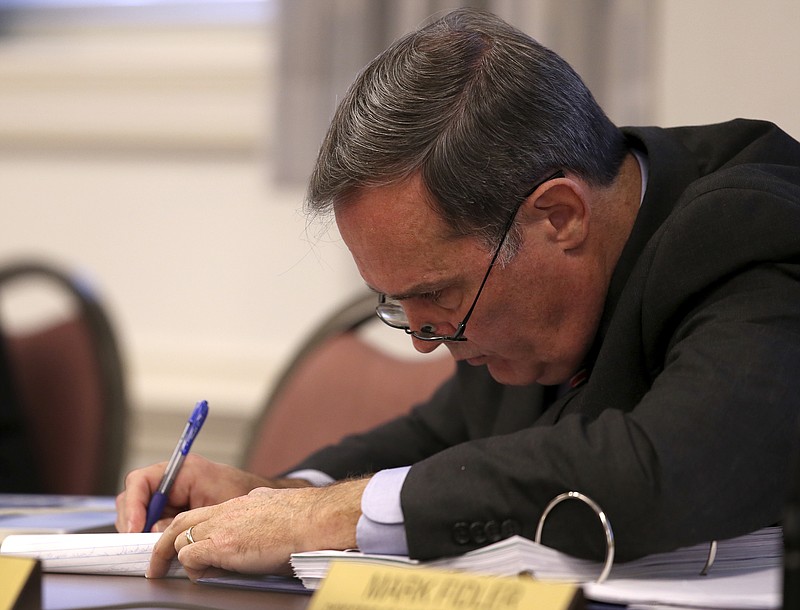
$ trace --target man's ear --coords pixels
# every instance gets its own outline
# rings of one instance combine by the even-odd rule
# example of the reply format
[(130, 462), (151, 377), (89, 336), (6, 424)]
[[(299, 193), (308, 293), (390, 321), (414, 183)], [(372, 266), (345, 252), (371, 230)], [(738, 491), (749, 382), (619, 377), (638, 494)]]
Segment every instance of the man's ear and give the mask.
[(566, 251), (580, 247), (586, 239), (589, 231), (590, 206), (588, 200), (589, 193), (581, 183), (568, 178), (562, 178), (544, 185), (530, 196), (523, 206), (531, 217), (542, 223), (546, 236)]

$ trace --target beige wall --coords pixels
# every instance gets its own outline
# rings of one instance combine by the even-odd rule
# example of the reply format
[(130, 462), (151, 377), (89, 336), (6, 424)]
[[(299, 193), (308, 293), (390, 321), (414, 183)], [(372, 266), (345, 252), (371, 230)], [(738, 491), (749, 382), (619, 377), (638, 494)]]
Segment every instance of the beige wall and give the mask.
[(657, 74), (655, 95), (654, 122), (664, 125), (707, 123), (737, 117), (760, 118), (775, 121), (796, 138), (800, 138), (800, 78), (796, 62), (800, 56), (800, 3), (795, 0), (764, 0), (760, 2), (745, 0), (659, 0), (659, 32), (655, 42)]
[[(275, 33), (258, 28), (230, 27), (147, 31), (142, 29), (46, 31), (4, 39), (0, 45), (0, 194), (4, 220), (0, 224), (0, 260), (27, 253), (50, 258), (90, 271), (108, 300), (126, 351), (132, 396), (137, 415), (131, 464), (160, 458), (170, 450), (174, 435), (163, 422), (164, 415), (178, 422), (197, 398), (208, 398), (219, 422), (234, 422), (232, 429), (210, 420), (197, 448), (233, 461), (241, 443), (242, 420), (253, 416), (279, 364), (326, 309), (350, 293), (361, 282), (334, 231), (319, 239), (317, 226), (308, 234), (301, 211), (302, 186), (277, 187), (270, 168), (282, 145), (271, 138), (275, 90)], [(653, 68), (650, 106), (639, 111), (652, 124), (700, 123), (747, 115), (775, 120), (800, 137), (800, 81), (792, 67), (799, 54), (800, 3), (794, 0), (658, 0), (655, 36), (649, 42)]]

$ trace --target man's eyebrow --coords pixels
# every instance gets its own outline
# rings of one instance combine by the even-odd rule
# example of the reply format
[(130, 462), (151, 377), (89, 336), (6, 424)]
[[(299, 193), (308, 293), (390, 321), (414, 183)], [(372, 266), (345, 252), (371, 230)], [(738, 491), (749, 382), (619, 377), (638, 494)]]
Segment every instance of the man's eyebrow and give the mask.
[(434, 282), (422, 283), (411, 287), (407, 292), (394, 294), (384, 293), (367, 284), (367, 288), (378, 295), (383, 294), (389, 299), (400, 301), (436, 292), (443, 290), (444, 287), (441, 281)]

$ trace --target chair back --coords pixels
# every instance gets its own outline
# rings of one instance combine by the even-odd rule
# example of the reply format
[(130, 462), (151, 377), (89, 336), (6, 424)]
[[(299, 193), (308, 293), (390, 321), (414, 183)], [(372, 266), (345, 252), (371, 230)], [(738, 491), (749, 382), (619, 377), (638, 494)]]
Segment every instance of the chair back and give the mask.
[(78, 276), (47, 263), (22, 261), (0, 266), (0, 329), (4, 336), (11, 378), (20, 410), (23, 414), (44, 493), (109, 495), (119, 491), (126, 446), (126, 423), (127, 407), (122, 360), (112, 326), (103, 306), (89, 284)]
[(381, 348), (380, 333), (392, 333), (396, 339), (398, 331), (382, 325), (375, 313), (376, 295), (364, 292), (358, 295), (324, 321), (301, 346), (278, 378), (264, 405), (241, 462), (242, 468), (267, 477), (274, 476), (288, 469), (315, 450), (336, 442), (348, 434), (364, 431), (408, 411), (410, 407), (427, 399), (440, 384), (456, 370), (450, 355), (436, 354), (410, 356)]

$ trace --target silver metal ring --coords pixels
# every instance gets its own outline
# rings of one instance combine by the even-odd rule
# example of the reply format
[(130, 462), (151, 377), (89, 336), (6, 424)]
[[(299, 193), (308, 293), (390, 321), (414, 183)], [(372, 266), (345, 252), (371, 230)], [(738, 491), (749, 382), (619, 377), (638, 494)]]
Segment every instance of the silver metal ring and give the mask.
[(563, 501), (573, 499), (581, 501), (589, 506), (595, 513), (599, 519), (603, 528), (606, 539), (606, 555), (602, 570), (596, 582), (601, 583), (606, 580), (612, 568), (615, 554), (615, 545), (613, 532), (610, 524), (604, 512), (596, 502), (584, 494), (574, 491), (570, 491), (559, 495), (550, 502), (545, 509), (539, 521), (535, 536), (535, 542), (540, 544), (544, 524), (549, 514), (554, 507)]
[(706, 576), (709, 572), (714, 563), (716, 557), (718, 544), (716, 540), (711, 540), (709, 548), (709, 553), (705, 564), (703, 568), (700, 573), (701, 576)]
[(185, 535), (189, 543), (191, 544), (195, 543), (195, 541), (193, 537), (192, 532), (194, 526), (191, 526), (186, 530)]

